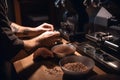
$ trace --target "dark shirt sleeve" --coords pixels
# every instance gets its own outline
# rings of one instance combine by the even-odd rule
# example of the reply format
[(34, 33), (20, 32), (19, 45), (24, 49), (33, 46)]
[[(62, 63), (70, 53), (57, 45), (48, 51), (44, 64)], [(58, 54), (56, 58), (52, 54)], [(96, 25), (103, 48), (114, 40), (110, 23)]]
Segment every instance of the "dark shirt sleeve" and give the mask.
[(9, 60), (13, 58), (23, 47), (23, 41), (18, 38), (12, 31), (10, 27), (10, 25), (7, 15), (6, 10), (6, 6), (3, 4), (5, 3), (4, 0), (0, 0), (0, 60)]

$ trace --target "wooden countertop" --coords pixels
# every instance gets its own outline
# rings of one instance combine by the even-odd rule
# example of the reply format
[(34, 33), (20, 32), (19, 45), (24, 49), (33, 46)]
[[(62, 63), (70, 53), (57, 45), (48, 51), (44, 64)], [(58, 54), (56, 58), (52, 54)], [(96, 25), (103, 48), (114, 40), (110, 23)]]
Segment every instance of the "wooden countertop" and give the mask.
[[(64, 75), (61, 69), (58, 65), (56, 65), (54, 61), (46, 60), (45, 62), (45, 60), (37, 62), (34, 62), (33, 58), (33, 54), (31, 54), (31, 55), (23, 59), (19, 60), (15, 62), (14, 63), (15, 68), (20, 78), (20, 80), (67, 80), (63, 78), (63, 74)], [(93, 69), (93, 72), (96, 74), (106, 74), (104, 71), (99, 68), (100, 67), (95, 66)], [(77, 52), (75, 52), (75, 55), (81, 56), (81, 54)], [(64, 40), (63, 40), (64, 43), (68, 42)], [(53, 67), (51, 69), (50, 65), (51, 66)], [(48, 66), (49, 64), (50, 66)], [(44, 64), (45, 63), (47, 64)]]

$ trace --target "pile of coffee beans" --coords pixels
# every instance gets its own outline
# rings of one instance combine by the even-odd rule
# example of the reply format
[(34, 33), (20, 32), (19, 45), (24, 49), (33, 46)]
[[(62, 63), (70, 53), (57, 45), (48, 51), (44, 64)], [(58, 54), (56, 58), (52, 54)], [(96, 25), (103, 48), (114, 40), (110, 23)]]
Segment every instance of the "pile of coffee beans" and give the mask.
[(83, 64), (84, 63), (78, 62), (75, 62), (71, 63), (67, 63), (63, 65), (63, 67), (70, 71), (79, 72), (83, 72), (88, 70), (88, 67)]
[(48, 68), (44, 71), (48, 72), (48, 74), (52, 75), (63, 74), (63, 72), (60, 67), (56, 67), (49, 69)]

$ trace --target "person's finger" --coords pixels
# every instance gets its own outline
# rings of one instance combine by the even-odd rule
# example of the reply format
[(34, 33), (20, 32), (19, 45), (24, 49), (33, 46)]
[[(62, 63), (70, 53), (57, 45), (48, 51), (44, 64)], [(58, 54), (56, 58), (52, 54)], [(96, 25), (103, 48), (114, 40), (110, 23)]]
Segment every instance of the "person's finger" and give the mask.
[(54, 30), (54, 26), (52, 24), (44, 23), (43, 26), (45, 28), (51, 28), (51, 30)]
[(53, 28), (49, 27), (45, 28), (42, 28), (43, 31), (53, 31)]
[(36, 30), (40, 30), (47, 31), (53, 31), (54, 30), (54, 26), (52, 24), (44, 23), (42, 24), (37, 27), (36, 26)]
[(62, 41), (63, 40), (58, 37), (54, 38), (52, 40), (52, 38), (48, 40), (50, 41), (46, 41), (46, 44), (48, 45), (45, 45), (51, 47), (62, 42)]
[(60, 36), (60, 32), (56, 31), (47, 31), (42, 34), (40, 35), (43, 36), (45, 38), (55, 37)]
[(51, 36), (56, 37), (60, 36), (60, 32), (56, 31), (52, 31), (49, 35), (50, 35), (51, 38)]

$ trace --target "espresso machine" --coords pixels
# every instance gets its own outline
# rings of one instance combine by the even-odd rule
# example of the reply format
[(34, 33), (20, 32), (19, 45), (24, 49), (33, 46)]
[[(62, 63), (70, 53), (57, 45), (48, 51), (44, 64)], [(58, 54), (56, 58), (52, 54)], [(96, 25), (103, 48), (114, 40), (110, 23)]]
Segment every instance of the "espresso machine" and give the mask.
[(109, 73), (115, 74), (119, 74), (120, 72), (120, 9), (120, 0), (56, 0), (55, 2), (55, 6), (57, 10), (57, 15), (59, 16), (56, 16), (59, 24), (59, 31), (60, 31), (63, 38), (64, 38), (73, 44), (76, 48), (78, 52), (84, 55), (91, 57), (95, 61), (97, 66), (98, 66), (106, 72)]
[(83, 0), (57, 0), (55, 1), (55, 5), (57, 12), (57, 16), (56, 16), (58, 21), (59, 27), (59, 29), (58, 29), (61, 33), (62, 37), (69, 41), (83, 41), (85, 38), (85, 31), (84, 27), (85, 25), (88, 21), (88, 16), (85, 9), (85, 6), (82, 4)]
[(73, 43), (77, 48), (78, 52), (82, 53), (82, 54), (90, 57), (94, 59), (97, 65), (102, 69), (108, 73), (117, 74), (119, 74), (120, 72), (120, 9), (119, 11), (120, 5), (119, 7), (120, 1), (118, 0), (84, 0), (83, 4), (86, 6), (86, 12), (88, 13), (89, 19), (89, 23), (87, 25), (88, 29), (86, 34), (85, 35), (86, 40), (85, 41), (81, 43), (82, 42), (77, 42)]

